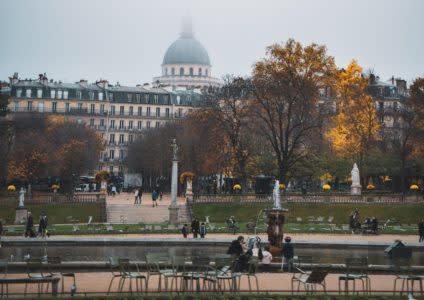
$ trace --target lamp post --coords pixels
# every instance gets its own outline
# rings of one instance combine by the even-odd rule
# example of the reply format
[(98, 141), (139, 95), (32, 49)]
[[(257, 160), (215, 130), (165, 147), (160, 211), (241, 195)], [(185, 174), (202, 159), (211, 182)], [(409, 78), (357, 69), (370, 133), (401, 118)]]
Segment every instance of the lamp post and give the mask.
[(175, 225), (178, 224), (178, 211), (179, 209), (177, 204), (177, 200), (178, 178), (178, 160), (177, 156), (178, 148), (176, 141), (177, 140), (173, 138), (171, 146), (173, 154), (172, 161), (172, 167), (171, 188), (171, 203), (169, 207), (169, 214), (170, 212), (169, 219), (170, 223)]

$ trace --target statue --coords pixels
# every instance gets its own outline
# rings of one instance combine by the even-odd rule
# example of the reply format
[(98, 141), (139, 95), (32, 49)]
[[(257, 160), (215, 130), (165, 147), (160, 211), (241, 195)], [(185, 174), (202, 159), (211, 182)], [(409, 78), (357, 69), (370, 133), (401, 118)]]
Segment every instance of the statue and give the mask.
[(175, 137), (172, 141), (171, 147), (173, 152), (173, 160), (176, 161), (177, 161), (177, 158), (178, 146), (176, 142), (176, 141)]
[(355, 162), (352, 170), (351, 173), (351, 178), (352, 182), (351, 187), (351, 195), (361, 195), (361, 188), (360, 179), (360, 175), (358, 167), (356, 163)]
[(24, 208), (24, 200), (26, 191), (25, 191), (23, 187), (22, 186), (19, 192), (19, 203), (18, 207), (20, 208)]
[(186, 190), (186, 196), (191, 196), (193, 195), (192, 184), (192, 179), (189, 175), (186, 180), (186, 185), (187, 183)]
[(280, 200), (280, 193), (279, 180), (275, 180), (275, 183), (273, 191), (273, 209), (281, 209)]

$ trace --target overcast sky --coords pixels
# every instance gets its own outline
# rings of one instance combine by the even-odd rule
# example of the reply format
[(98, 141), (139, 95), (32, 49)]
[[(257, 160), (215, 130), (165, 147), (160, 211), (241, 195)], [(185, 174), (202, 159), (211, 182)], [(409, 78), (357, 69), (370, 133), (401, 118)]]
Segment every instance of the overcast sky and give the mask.
[(70, 1), (52, 0), (0, 0), (0, 80), (5, 80), (14, 72), (19, 72), (21, 78), (36, 78), (37, 74), (46, 72), (49, 78), (70, 82), (75, 82), (82, 78), (92, 81), (106, 77), (112, 84), (118, 81), (123, 85), (134, 85), (138, 83), (151, 82), (153, 76), (160, 75), (160, 66), (166, 49), (179, 35), (182, 18), (189, 13), (192, 17), (195, 36), (206, 48), (211, 59), (213, 76), (220, 77), (225, 74), (249, 75), (254, 62), (264, 57), (266, 46), (276, 42), (283, 42), (291, 37), (306, 44), (314, 42), (327, 45), (329, 54), (334, 56), (339, 67), (345, 66), (353, 57), (366, 69), (371, 69), (385, 81), (393, 75), (409, 80), (424, 75), (424, 0), (354, 0), (350, 1), (332, 0), (289, 1), (273, 0), (216, 0), (210, 1), (190, 0), (155, 0), (145, 1), (115, 0), (74, 0)]

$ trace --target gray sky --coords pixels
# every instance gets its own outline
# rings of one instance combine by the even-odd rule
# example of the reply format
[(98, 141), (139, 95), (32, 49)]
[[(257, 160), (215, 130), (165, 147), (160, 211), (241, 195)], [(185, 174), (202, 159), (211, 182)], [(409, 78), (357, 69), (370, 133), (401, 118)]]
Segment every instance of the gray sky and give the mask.
[(344, 1), (338, 0), (283, 1), (216, 0), (212, 1), (188, 0), (155, 0), (145, 1), (115, 0), (74, 0), (70, 1), (54, 0), (0, 0), (0, 80), (5, 80), (14, 72), (19, 72), (21, 78), (36, 78), (39, 73), (46, 72), (49, 78), (70, 82), (84, 78), (92, 81), (105, 77), (112, 83), (118, 81), (124, 85), (134, 85), (138, 83), (151, 82), (152, 77), (160, 74), (160, 66), (166, 49), (179, 35), (182, 17), (187, 14), (192, 15), (195, 37), (207, 48), (213, 67), (213, 76), (220, 77), (225, 74), (249, 75), (254, 62), (265, 56), (265, 46), (292, 38), (307, 44), (313, 42), (326, 44), (329, 54), (334, 56), (339, 67), (345, 66), (353, 57), (366, 69), (372, 68), (383, 80), (395, 75), (408, 80), (424, 75), (424, 1), (418, 0), (361, 0)]

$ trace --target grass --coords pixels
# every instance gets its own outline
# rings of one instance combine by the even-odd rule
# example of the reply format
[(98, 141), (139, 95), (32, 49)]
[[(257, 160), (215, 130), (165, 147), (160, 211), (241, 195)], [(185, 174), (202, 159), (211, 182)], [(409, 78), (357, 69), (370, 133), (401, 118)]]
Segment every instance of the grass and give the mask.
[[(89, 216), (93, 216), (93, 222), (102, 222), (102, 208), (100, 204), (94, 203), (85, 203), (83, 204), (47, 204), (41, 205), (39, 204), (35, 205), (29, 204), (25, 206), (32, 214), (34, 219), (34, 223), (37, 223), (42, 212), (46, 212), (50, 224), (62, 224), (78, 222), (88, 222)], [(8, 206), (0, 206), (0, 219), (4, 220), (8, 224), (13, 224), (15, 220), (15, 208)]]
[[(282, 205), (289, 210), (286, 214), (286, 223), (307, 223), (311, 216), (316, 220), (318, 217), (322, 217), (325, 221), (332, 217), (332, 223), (340, 225), (348, 223), (350, 213), (355, 209), (358, 209), (362, 220), (367, 217), (376, 217), (382, 223), (389, 219), (395, 219), (398, 223), (405, 224), (417, 224), (424, 214), (424, 205), (409, 205), (348, 204), (298, 204), (290, 203)], [(208, 215), (211, 222), (223, 222), (231, 216), (234, 216), (236, 220), (244, 222), (251, 221), (255, 221), (261, 210), (266, 208), (266, 204), (193, 204), (194, 215), (203, 220)], [(296, 220), (300, 217), (301, 221)]]

